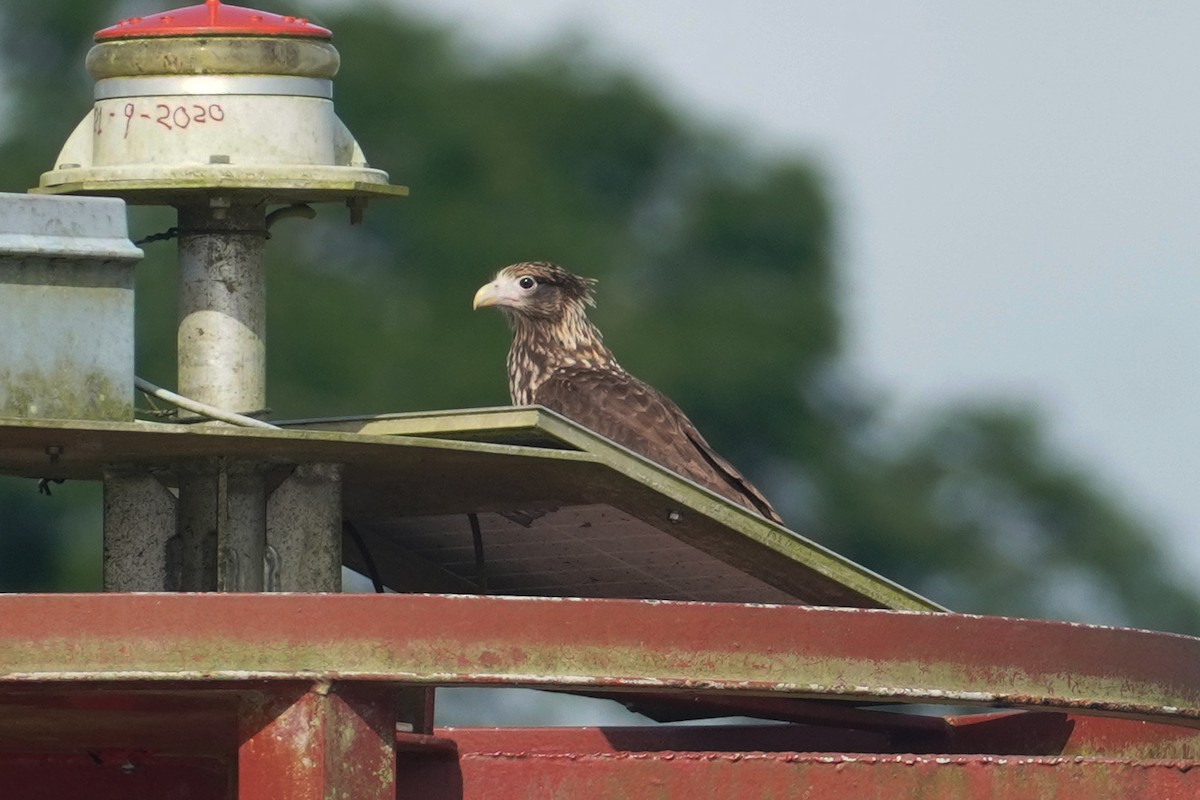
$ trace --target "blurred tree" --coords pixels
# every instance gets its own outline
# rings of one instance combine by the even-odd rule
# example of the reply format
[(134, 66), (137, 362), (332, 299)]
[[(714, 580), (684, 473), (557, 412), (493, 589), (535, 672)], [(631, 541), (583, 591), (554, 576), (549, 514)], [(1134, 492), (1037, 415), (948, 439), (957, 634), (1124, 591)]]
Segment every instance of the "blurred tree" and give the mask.
[(828, 505), (826, 542), (850, 557), (872, 565), (958, 610), (1142, 626), (1191, 633), (1200, 632), (1200, 606), (1194, 593), (1173, 570), (1152, 533), (1114, 499), (1115, 492), (1049, 446), (1036, 414), (1029, 409), (963, 405), (932, 414), (886, 454), (876, 451), (852, 474), (830, 473), (829, 494), (839, 498)]
[[(91, 105), (91, 83), (82, 63), (94, 31), (110, 22), (116, 2), (77, 3), (72, 0), (48, 0), (36, 3), (7, 3), (0, 7), (0, 89), (4, 113), (0, 115), (0, 191), (21, 191), (36, 184), (39, 172), (50, 168), (60, 146)], [(42, 591), (67, 587), (85, 590), (100, 589), (99, 486), (77, 483), (52, 486), (52, 496), (39, 495), (34, 479), (0, 477), (0, 591)]]
[[(737, 140), (708, 131), (672, 107), (634, 75), (599, 64), (578, 41), (515, 59), (481, 54), (446, 29), (401, 16), (382, 4), (329, 11), (267, 0), (253, 4), (276, 12), (302, 12), (334, 30), (344, 65), (336, 82), (338, 111), (375, 164), (414, 189), (410, 199), (372, 205), (363, 228), (350, 229), (343, 210), (325, 206), (316, 222), (284, 221), (269, 245), (269, 386), (276, 417), (378, 412), (507, 403), (503, 366), (507, 337), (496, 315), (473, 315), (468, 306), (475, 288), (499, 266), (527, 258), (549, 259), (601, 279), (596, 319), (622, 363), (673, 395), (720, 450), (746, 469), (800, 531), (959, 610), (1109, 621), (1200, 633), (1200, 600), (1173, 575), (1152, 534), (1087, 473), (1052, 453), (1035, 415), (1022, 409), (981, 406), (941, 410), (907, 432), (883, 424), (879, 402), (844, 369), (833, 219), (822, 176), (806, 161), (758, 157)], [(4, 46), (0, 61), (13, 110), (0, 145), (0, 179), (11, 190), (33, 185), (90, 102), (82, 58), (91, 32), (125, 14), (161, 10), (161, 4), (53, 1), (0, 7)], [(152, 244), (138, 274), (138, 372), (167, 385), (174, 384), (174, 247)], [(55, 530), (68, 522), (27, 504), (47, 498), (7, 496), (0, 503), (22, 511), (25, 529)], [(169, 211), (136, 209), (130, 215), (135, 237), (170, 226)]]

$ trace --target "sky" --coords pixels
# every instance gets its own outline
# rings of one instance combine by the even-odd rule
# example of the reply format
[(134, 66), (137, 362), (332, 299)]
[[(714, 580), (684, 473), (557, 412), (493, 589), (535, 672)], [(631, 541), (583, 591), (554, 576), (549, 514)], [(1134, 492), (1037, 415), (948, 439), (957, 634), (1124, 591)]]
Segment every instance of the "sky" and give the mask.
[(496, 53), (520, 53), (582, 33), (599, 59), (635, 68), (696, 120), (741, 134), (764, 153), (814, 157), (828, 176), (838, 212), (851, 362), (856, 373), (880, 390), (897, 421), (952, 400), (1005, 399), (1040, 408), (1055, 443), (1066, 456), (1089, 464), (1102, 481), (1169, 540), (1185, 573), (1200, 568), (1200, 318), (1195, 309), (1200, 297), (1200, 49), (1200, 2), (1036, 2), (744, 0), (736, 4), (701, 0), (392, 0), (410, 12), (456, 25), (467, 38)]

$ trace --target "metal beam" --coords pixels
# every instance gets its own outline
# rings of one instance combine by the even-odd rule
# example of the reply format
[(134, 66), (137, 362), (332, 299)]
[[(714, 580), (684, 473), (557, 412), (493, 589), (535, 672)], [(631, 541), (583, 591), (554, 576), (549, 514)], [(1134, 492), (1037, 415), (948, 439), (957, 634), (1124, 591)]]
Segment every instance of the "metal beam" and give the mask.
[(532, 800), (550, 797), (612, 797), (654, 800), (706, 800), (713, 798), (826, 798), (830, 800), (892, 798), (1026, 800), (1033, 798), (1195, 798), (1200, 790), (1200, 773), (1192, 762), (1134, 762), (1046, 757), (940, 756), (742, 752), (665, 752), (528, 754), (505, 748), (481, 752), (460, 752), (459, 760), (430, 758), (401, 765), (406, 795), (434, 800)]
[(31, 596), (0, 596), (0, 685), (79, 678), (104, 681), (213, 681), (250, 678), (391, 681), (420, 685), (516, 684), (549, 688), (796, 696), (843, 700), (959, 703), (988, 706), (1068, 709), (1200, 726), (1200, 638), (1053, 622), (928, 613), (644, 601), (406, 595), (77, 595)]

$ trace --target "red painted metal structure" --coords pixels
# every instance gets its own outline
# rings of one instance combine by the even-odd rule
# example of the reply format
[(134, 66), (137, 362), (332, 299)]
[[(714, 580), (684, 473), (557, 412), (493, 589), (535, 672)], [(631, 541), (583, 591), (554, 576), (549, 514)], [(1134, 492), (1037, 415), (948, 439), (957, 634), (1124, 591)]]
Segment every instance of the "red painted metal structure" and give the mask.
[[(927, 613), (643, 601), (417, 595), (343, 595), (120, 594), (0, 597), (0, 765), (21, 797), (67, 797), (87, 785), (90, 797), (314, 798), (767, 797), (1122, 797), (1195, 798), (1200, 790), (1200, 642), (1190, 637), (1062, 623)], [(518, 685), (617, 697), (635, 708), (682, 717), (742, 713), (790, 722), (783, 725), (585, 729), (432, 729), (431, 687)], [(1014, 709), (966, 716), (930, 717), (861, 708), (899, 699)]]

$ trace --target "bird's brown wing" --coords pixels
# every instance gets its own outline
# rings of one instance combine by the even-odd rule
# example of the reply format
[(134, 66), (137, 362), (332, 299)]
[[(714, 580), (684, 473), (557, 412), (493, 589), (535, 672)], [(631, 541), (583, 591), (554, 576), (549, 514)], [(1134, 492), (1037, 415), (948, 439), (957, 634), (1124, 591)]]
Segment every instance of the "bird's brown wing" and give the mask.
[(679, 407), (661, 392), (624, 372), (590, 368), (574, 367), (558, 370), (538, 388), (534, 401), (581, 424), (599, 434), (776, 522), (783, 522), (766, 499), (739, 471), (713, 450)]

